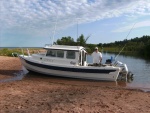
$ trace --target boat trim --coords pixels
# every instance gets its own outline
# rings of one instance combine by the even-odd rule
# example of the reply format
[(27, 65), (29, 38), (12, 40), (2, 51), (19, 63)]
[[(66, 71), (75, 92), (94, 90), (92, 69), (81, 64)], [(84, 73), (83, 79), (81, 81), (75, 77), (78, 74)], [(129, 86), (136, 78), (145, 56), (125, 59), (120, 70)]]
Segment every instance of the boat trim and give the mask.
[(109, 73), (117, 71), (116, 69), (108, 69), (110, 70), (106, 69), (95, 69), (81, 68), (83, 69), (79, 68), (75, 67), (76, 68), (67, 67), (53, 66), (43, 64), (32, 62), (21, 57), (20, 58), (22, 59), (28, 64), (38, 67), (44, 68), (47, 69), (57, 70), (61, 71), (74, 72), (90, 73), (105, 73), (109, 74)]

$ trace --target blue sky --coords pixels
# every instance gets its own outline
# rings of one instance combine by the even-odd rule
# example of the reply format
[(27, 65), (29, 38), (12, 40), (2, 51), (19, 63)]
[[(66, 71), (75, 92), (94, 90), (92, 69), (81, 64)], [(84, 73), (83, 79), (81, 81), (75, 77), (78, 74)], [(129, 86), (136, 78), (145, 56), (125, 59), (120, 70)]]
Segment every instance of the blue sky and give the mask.
[[(91, 35), (87, 43), (92, 43), (96, 44), (101, 43), (107, 43), (124, 40), (132, 27), (135, 23), (135, 25), (133, 29), (127, 39), (135, 38), (136, 37), (140, 37), (144, 35), (150, 35), (150, 0), (0, 0), (0, 47), (42, 47), (46, 44), (52, 43), (52, 39), (53, 35), (54, 35), (54, 42), (59, 38), (66, 36), (71, 36), (76, 41), (77, 37), (82, 34), (86, 37)], [(77, 22), (78, 24), (78, 35), (77, 32)], [(56, 31), (55, 29), (56, 24)], [(54, 34), (55, 30), (55, 36)]]

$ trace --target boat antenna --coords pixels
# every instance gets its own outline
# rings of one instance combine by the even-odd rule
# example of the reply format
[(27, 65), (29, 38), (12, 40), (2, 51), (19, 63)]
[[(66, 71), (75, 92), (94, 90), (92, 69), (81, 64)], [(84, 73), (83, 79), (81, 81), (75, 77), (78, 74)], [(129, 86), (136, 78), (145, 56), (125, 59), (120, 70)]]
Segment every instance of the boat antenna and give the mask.
[(78, 19), (77, 22), (77, 40), (79, 38), (78, 35)]
[(56, 28), (58, 21), (58, 13), (57, 13), (55, 25), (53, 34), (52, 39), (50, 36), (50, 38), (52, 41), (52, 46), (53, 44), (54, 38), (56, 30)]
[[(134, 24), (127, 35), (125, 39), (127, 40), (128, 37), (134, 27), (136, 23), (134, 23)], [(123, 50), (125, 48), (126, 44), (125, 44), (121, 50), (118, 54), (119, 55), (115, 55), (117, 56), (113, 59), (117, 60), (116, 59), (120, 54)]]

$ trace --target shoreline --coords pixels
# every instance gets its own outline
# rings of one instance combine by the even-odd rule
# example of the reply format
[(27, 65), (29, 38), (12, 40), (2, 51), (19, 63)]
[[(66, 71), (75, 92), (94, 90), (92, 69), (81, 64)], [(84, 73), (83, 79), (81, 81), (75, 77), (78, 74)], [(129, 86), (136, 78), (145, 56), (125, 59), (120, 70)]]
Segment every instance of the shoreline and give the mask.
[[(128, 112), (129, 113), (135, 113), (142, 112), (146, 113), (150, 112), (150, 101), (148, 101), (150, 98), (150, 93), (145, 93), (138, 89), (128, 89), (120, 87), (110, 86), (103, 85), (103, 82), (97, 82), (93, 81), (91, 82), (82, 80), (62, 78), (42, 76), (35, 74), (31, 75), (27, 74), (23, 79), (18, 81), (4, 82), (0, 83), (0, 112), (11, 112), (13, 113), (18, 112), (22, 112), (26, 113), (31, 112), (38, 112), (47, 113), (51, 112), (54, 113), (59, 112), (63, 113), (68, 112), (99, 112), (116, 113), (120, 113), (120, 112), (124, 113)], [(18, 72), (22, 67), (20, 60), (16, 57), (12, 57), (0, 56), (0, 80), (8, 79), (14, 77), (13, 73)]]

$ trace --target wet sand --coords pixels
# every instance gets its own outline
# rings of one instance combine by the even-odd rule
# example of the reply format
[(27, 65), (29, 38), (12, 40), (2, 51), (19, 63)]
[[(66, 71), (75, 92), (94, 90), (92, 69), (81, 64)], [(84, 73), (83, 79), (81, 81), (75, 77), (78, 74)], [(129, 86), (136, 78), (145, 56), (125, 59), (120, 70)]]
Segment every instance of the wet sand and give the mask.
[[(87, 113), (92, 112), (92, 113), (96, 112), (105, 113), (150, 113), (150, 93), (146, 93), (141, 91), (137, 89), (126, 89), (125, 87), (121, 87), (127, 85), (122, 83), (121, 84), (113, 82), (91, 81), (87, 80), (73, 79), (53, 77), (44, 76), (39, 74), (34, 73), (30, 73), (25, 76), (22, 80), (3, 82), (0, 83), (0, 113), (5, 113), (9, 112), (14, 113), (18, 112), (27, 113), (64, 113), (68, 112)], [(22, 67), (20, 62), (18, 58), (10, 57), (6, 57), (0, 56), (0, 81), (11, 78), (15, 77), (13, 73), (18, 72)]]

